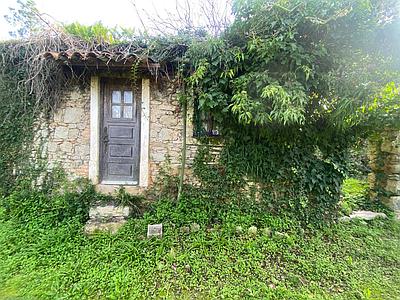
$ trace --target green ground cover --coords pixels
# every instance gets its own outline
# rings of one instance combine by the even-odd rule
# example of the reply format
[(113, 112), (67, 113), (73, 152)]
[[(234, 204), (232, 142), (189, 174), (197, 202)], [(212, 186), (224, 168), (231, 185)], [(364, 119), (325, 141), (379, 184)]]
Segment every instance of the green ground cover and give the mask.
[[(178, 204), (169, 200), (160, 200), (141, 217), (132, 218), (116, 236), (105, 234), (88, 237), (82, 233), (83, 224), (79, 218), (69, 217), (54, 223), (55, 214), (44, 213), (40, 216), (25, 220), (7, 217), (3, 209), (0, 214), (0, 299), (347, 299), (400, 299), (400, 223), (392, 220), (375, 220), (367, 223), (360, 221), (328, 225), (318, 228), (302, 225), (288, 217), (276, 217), (263, 213), (259, 205), (250, 202), (223, 204), (187, 197)], [(164, 237), (160, 239), (149, 239), (145, 237), (148, 223), (164, 222)], [(199, 232), (183, 233), (181, 227), (195, 222), (201, 226)], [(250, 234), (247, 229), (254, 224), (258, 230), (256, 234)]]

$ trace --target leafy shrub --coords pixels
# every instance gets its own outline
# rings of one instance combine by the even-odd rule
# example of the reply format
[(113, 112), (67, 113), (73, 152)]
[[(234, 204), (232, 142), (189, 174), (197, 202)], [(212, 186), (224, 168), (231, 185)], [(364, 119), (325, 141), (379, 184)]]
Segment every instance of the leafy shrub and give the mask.
[(346, 178), (343, 183), (342, 190), (342, 198), (340, 202), (341, 212), (348, 215), (354, 210), (366, 210), (381, 211), (389, 215), (393, 215), (393, 211), (388, 208), (382, 202), (378, 201), (374, 201), (370, 198), (369, 193), (369, 185), (367, 179)]
[(343, 197), (341, 203), (341, 208), (344, 213), (347, 214), (351, 213), (353, 210), (365, 207), (368, 201), (368, 192), (369, 186), (367, 181), (354, 178), (348, 178), (344, 180), (342, 189)]
[[(186, 95), (203, 115), (208, 115), (223, 136), (224, 148), (219, 163), (211, 165), (207, 155), (200, 153), (199, 163), (195, 168), (204, 192), (221, 201), (248, 188), (249, 181), (261, 200), (269, 204), (269, 211), (282, 214), (288, 213), (308, 223), (320, 222), (334, 218), (337, 214), (342, 180), (349, 174), (350, 152), (356, 141), (384, 128), (398, 125), (398, 104), (399, 89), (396, 84), (399, 74), (390, 64), (389, 56), (381, 61), (379, 53), (385, 49), (377, 47), (373, 53), (367, 44), (379, 37), (378, 31), (386, 32), (389, 28), (386, 23), (378, 30), (378, 11), (388, 13), (385, 8), (369, 1), (368, 9), (363, 1), (245, 1), (234, 1), (233, 10), (234, 20), (222, 36), (191, 44), (185, 55), (187, 62), (185, 70)], [(365, 175), (365, 165), (353, 163), (353, 169), (360, 169), (360, 176)], [(389, 51), (392, 57), (397, 62), (396, 53)]]
[(318, 147), (306, 138), (300, 137), (293, 143), (287, 143), (275, 142), (269, 139), (249, 141), (245, 144), (240, 141), (226, 144), (217, 163), (210, 164), (210, 156), (209, 149), (206, 145), (199, 151), (194, 164), (194, 172), (200, 182), (201, 197), (207, 197), (212, 201), (225, 203), (233, 199), (239, 199), (243, 202), (257, 199), (259, 205), (265, 212), (284, 215), (289, 214), (293, 217), (308, 223), (318, 223), (331, 220), (336, 216), (340, 194), (341, 183), (347, 171), (346, 150)]
[(9, 195), (2, 198), (0, 204), (5, 210), (5, 216), (21, 224), (39, 223), (45, 226), (54, 226), (72, 219), (76, 219), (84, 223), (88, 218), (88, 213), (90, 205), (95, 198), (96, 194), (93, 186), (86, 181), (75, 181), (69, 184), (64, 183), (63, 189), (55, 189), (51, 190), (22, 186), (16, 189)]
[(151, 188), (152, 189), (147, 190), (145, 196), (150, 199), (155, 200), (161, 198), (165, 198), (176, 199), (178, 192), (178, 188), (179, 178), (173, 173), (171, 165), (170, 157), (166, 156), (164, 164), (161, 167), (154, 183)]
[[(164, 198), (153, 204), (152, 210), (143, 217), (131, 219), (117, 235), (101, 234), (89, 238), (82, 234), (80, 223), (74, 220), (62, 224), (56, 228), (41, 228), (33, 226), (17, 226), (12, 222), (0, 220), (0, 298), (49, 299), (214, 299), (344, 299), (348, 300), (371, 299), (399, 299), (400, 291), (396, 288), (400, 283), (399, 279), (400, 223), (389, 220), (374, 220), (368, 223), (354, 222), (335, 224), (318, 229), (312, 228), (301, 230), (299, 223), (290, 218), (272, 216), (259, 207), (256, 202), (243, 202), (237, 201), (226, 206), (205, 198), (184, 194), (180, 202)], [(145, 239), (146, 230), (148, 222), (163, 222), (164, 234), (162, 239)], [(183, 233), (175, 225), (188, 226), (197, 219), (201, 229), (195, 232)], [(247, 233), (253, 225), (258, 229), (255, 235)], [(238, 225), (244, 229), (239, 233), (235, 230)], [(266, 226), (271, 230), (264, 234)], [(201, 190), (189, 192), (194, 195)], [(254, 226), (250, 231), (255, 233)]]
[(133, 195), (127, 192), (125, 188), (122, 185), (117, 191), (115, 195), (111, 197), (116, 205), (127, 206), (131, 208), (131, 214), (132, 216), (136, 216), (140, 214), (142, 209), (144, 208), (143, 206), (144, 196), (140, 195)]
[(349, 172), (348, 176), (356, 178), (362, 180), (366, 179), (371, 170), (369, 166), (368, 149), (367, 140), (361, 139), (355, 146), (350, 149), (349, 166)]
[[(0, 142), (0, 195), (5, 194), (12, 190), (19, 180), (24, 175), (17, 172), (19, 167), (23, 165), (27, 166), (30, 155), (28, 149), (33, 136), (33, 130), (34, 118), (33, 114), (34, 106), (34, 101), (33, 96), (28, 93), (22, 88), (20, 83), (26, 80), (26, 69), (16, 67), (16, 62), (6, 55), (2, 55), (0, 62)], [(11, 46), (4, 43), (0, 43), (0, 53), (4, 54), (11, 50)]]

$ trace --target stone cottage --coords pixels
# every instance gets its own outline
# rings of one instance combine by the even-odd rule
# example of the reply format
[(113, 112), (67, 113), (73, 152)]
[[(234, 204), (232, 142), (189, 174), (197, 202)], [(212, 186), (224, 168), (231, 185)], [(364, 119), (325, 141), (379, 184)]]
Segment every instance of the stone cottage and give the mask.
[[(140, 193), (154, 182), (163, 164), (168, 160), (175, 173), (179, 171), (182, 146), (182, 115), (173, 81), (159, 78), (151, 71), (161, 67), (148, 58), (140, 60), (138, 67), (137, 78), (132, 82), (131, 68), (138, 58), (133, 54), (84, 51), (78, 52), (64, 51), (62, 52), (48, 52), (42, 55), (46, 59), (53, 60), (68, 69), (78, 73), (85, 70), (89, 77), (86, 85), (76, 83), (65, 87), (59, 106), (55, 111), (50, 120), (41, 124), (41, 137), (45, 137), (43, 150), (51, 166), (58, 165), (66, 171), (70, 178), (83, 177), (89, 178), (99, 191), (108, 193), (123, 185), (130, 193)], [(370, 176), (371, 196), (382, 201), (394, 210), (400, 217), (399, 132), (395, 130), (381, 141), (371, 144), (370, 160), (372, 172)], [(187, 124), (187, 156), (189, 164), (195, 153), (196, 141), (193, 136), (193, 126), (189, 116)]]
[[(150, 70), (160, 67), (149, 59), (140, 62), (135, 83), (130, 79), (132, 62), (138, 59), (133, 55), (117, 60), (101, 52), (46, 52), (43, 57), (66, 66), (74, 71), (84, 68), (90, 76), (86, 85), (73, 84), (65, 88), (60, 105), (46, 124), (42, 124), (41, 136), (46, 135), (43, 149), (51, 167), (57, 165), (64, 169), (70, 178), (81, 177), (88, 177), (99, 191), (108, 193), (123, 185), (131, 193), (139, 193), (153, 183), (163, 163), (168, 159), (173, 169), (177, 172), (179, 167), (182, 147), (182, 114), (173, 85), (169, 80), (156, 78)], [(188, 156), (193, 155), (193, 131), (188, 121)]]

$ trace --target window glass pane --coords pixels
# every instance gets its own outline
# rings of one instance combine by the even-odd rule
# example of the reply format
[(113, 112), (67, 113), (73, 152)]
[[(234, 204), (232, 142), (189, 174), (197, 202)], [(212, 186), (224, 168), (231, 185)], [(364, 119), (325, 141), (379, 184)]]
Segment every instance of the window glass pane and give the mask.
[(132, 110), (132, 106), (125, 106), (124, 109), (124, 118), (127, 118), (132, 119), (133, 116), (131, 115), (133, 115)]
[(121, 118), (121, 106), (115, 105), (113, 105), (112, 108), (112, 118)]
[(119, 91), (112, 91), (112, 103), (121, 103), (121, 92)]
[(132, 91), (124, 91), (124, 102), (127, 103), (132, 103), (133, 97)]

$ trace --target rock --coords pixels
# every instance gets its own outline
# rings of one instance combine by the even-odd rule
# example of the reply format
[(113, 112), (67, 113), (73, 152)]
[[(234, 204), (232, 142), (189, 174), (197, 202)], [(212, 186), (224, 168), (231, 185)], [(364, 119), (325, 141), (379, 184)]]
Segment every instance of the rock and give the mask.
[(243, 229), (242, 226), (236, 226), (235, 230), (237, 234), (239, 234), (243, 233)]
[(396, 195), (400, 194), (400, 176), (392, 176), (391, 178), (387, 180), (386, 189), (389, 192)]
[(388, 207), (392, 209), (396, 213), (400, 212), (400, 196), (392, 196), (388, 197), (381, 197), (381, 199), (382, 203), (386, 205)]
[(73, 140), (78, 138), (79, 134), (80, 131), (77, 129), (69, 129), (68, 134), (68, 139), (73, 139)]
[(149, 224), (148, 226), (147, 235), (148, 238), (155, 237), (162, 237), (163, 233), (163, 225), (161, 224), (152, 224), (154, 225)]
[(126, 222), (126, 220), (122, 219), (121, 219), (109, 222), (103, 222), (96, 220), (89, 220), (86, 224), (84, 229), (84, 233), (88, 235), (91, 235), (100, 232), (107, 232), (113, 234), (117, 233), (117, 232)]
[(192, 223), (190, 226), (190, 231), (193, 232), (198, 232), (200, 229), (200, 225), (196, 223)]
[(92, 218), (102, 218), (121, 217), (128, 217), (130, 212), (130, 208), (126, 206), (122, 206), (106, 205), (107, 206), (103, 206), (91, 207), (89, 211), (89, 217)]
[(76, 107), (69, 107), (65, 109), (64, 114), (64, 122), (68, 124), (77, 124), (81, 122), (84, 112), (82, 108)]
[(369, 211), (354, 211), (350, 216), (350, 218), (357, 218), (365, 220), (371, 220), (377, 218), (387, 218), (386, 214)]
[(152, 153), (151, 159), (155, 162), (163, 162), (165, 159), (167, 153), (166, 152), (164, 149), (159, 150), (155, 149), (153, 155)]
[(59, 145), (53, 142), (52, 142), (48, 144), (48, 149), (47, 147), (48, 152), (57, 152), (58, 146)]
[(180, 232), (183, 233), (190, 233), (190, 228), (187, 226), (183, 226), (180, 228)]
[(85, 225), (84, 232), (89, 235), (93, 234), (97, 232), (108, 232), (114, 234), (126, 223), (126, 219), (129, 215), (130, 211), (129, 207), (116, 206), (110, 205), (101, 206), (91, 207), (89, 211), (89, 215), (90, 219)]
[(268, 236), (272, 235), (271, 234), (271, 230), (267, 227), (265, 228), (263, 228), (262, 231), (263, 235)]
[(250, 228), (249, 226), (248, 233), (250, 235), (255, 236), (257, 233), (257, 227), (253, 226), (251, 226)]
[(160, 131), (158, 137), (160, 140), (165, 141), (171, 141), (175, 139), (177, 133), (173, 130), (168, 128), (164, 128), (164, 126)]
[(168, 115), (163, 115), (162, 117), (161, 115), (159, 122), (165, 127), (170, 128), (178, 125), (179, 119), (175, 117)]
[(192, 269), (191, 271), (191, 266), (188, 264), (186, 264), (185, 267), (186, 272), (191, 273)]
[(64, 142), (60, 144), (60, 151), (64, 152), (65, 153), (71, 153), (73, 147), (71, 143), (69, 142), (64, 141)]
[(281, 238), (287, 238), (290, 236), (286, 233), (278, 232), (275, 232), (275, 235)]
[(54, 135), (54, 139), (66, 139), (68, 136), (68, 129), (67, 127), (63, 127), (59, 126), (60, 127), (56, 127), (55, 130)]
[(339, 221), (349, 221), (353, 219), (370, 220), (377, 218), (387, 218), (386, 214), (377, 212), (367, 211), (353, 211), (353, 213), (349, 215), (351, 216), (346, 216), (339, 218)]
[(341, 222), (347, 222), (351, 221), (351, 218), (348, 216), (343, 216), (341, 217), (340, 217), (337, 219)]

